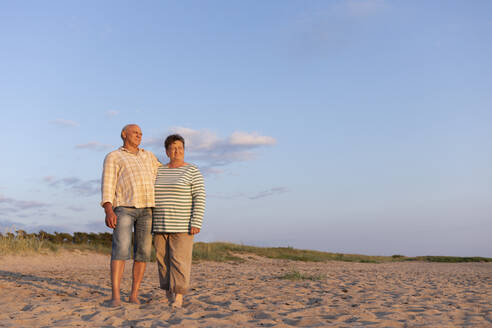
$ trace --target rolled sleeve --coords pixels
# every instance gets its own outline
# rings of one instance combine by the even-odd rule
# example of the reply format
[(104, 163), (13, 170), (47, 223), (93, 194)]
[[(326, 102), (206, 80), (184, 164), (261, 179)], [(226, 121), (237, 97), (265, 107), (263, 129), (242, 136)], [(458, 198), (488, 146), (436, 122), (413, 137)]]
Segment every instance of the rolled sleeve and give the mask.
[(116, 192), (117, 174), (118, 169), (115, 161), (112, 155), (108, 154), (104, 161), (103, 167), (103, 171), (101, 183), (101, 191), (102, 195), (101, 206), (102, 206), (107, 202), (114, 204), (115, 194)]

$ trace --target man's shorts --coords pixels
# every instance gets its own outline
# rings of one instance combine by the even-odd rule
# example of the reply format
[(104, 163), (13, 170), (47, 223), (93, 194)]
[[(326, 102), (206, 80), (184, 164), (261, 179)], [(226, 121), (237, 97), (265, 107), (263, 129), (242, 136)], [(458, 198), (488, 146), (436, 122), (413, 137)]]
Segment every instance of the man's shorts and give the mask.
[(126, 207), (120, 206), (114, 209), (117, 219), (116, 227), (114, 229), (112, 239), (112, 260), (127, 260), (131, 258), (132, 234), (132, 227), (134, 230), (134, 243), (133, 248), (135, 261), (144, 262), (149, 262), (151, 257), (152, 237), (151, 231), (152, 225), (152, 211), (151, 207), (143, 208)]

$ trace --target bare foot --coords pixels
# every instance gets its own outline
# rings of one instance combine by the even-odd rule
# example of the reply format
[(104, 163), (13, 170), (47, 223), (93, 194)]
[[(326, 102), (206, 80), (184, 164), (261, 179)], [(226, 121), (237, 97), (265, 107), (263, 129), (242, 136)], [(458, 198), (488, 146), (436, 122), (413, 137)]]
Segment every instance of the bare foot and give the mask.
[(176, 294), (175, 297), (175, 299), (173, 303), (172, 302), (172, 307), (175, 308), (180, 308), (182, 307), (183, 299), (183, 295), (181, 294)]
[(112, 299), (111, 301), (110, 299), (109, 306), (112, 307), (116, 307), (121, 306), (121, 300), (119, 299)]
[(136, 297), (130, 297), (129, 300), (130, 303), (137, 304), (141, 304), (138, 298)]

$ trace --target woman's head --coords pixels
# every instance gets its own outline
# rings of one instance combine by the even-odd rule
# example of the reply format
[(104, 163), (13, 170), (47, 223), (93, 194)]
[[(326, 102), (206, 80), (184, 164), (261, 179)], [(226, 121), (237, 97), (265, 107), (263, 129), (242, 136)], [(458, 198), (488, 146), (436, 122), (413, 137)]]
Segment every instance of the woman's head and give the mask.
[(171, 162), (179, 162), (184, 161), (184, 150), (185, 142), (183, 137), (177, 134), (173, 134), (173, 135), (168, 136), (165, 141), (164, 144), (166, 151), (167, 156), (170, 158)]
[(165, 140), (164, 145), (166, 150), (168, 150), (169, 146), (175, 142), (179, 140), (182, 144), (184, 150), (185, 143), (184, 139), (181, 135), (177, 134), (171, 134), (173, 135), (169, 135)]

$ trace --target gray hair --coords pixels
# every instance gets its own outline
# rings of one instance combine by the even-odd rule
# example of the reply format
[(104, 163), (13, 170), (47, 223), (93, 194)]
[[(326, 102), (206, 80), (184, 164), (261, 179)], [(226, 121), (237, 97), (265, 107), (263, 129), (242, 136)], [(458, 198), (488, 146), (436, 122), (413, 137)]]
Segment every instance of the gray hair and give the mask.
[(126, 125), (122, 128), (121, 133), (120, 135), (122, 140), (124, 141), (123, 135), (124, 131), (125, 133), (127, 129), (132, 126), (138, 126), (137, 124), (131, 123), (133, 124), (128, 124)]

